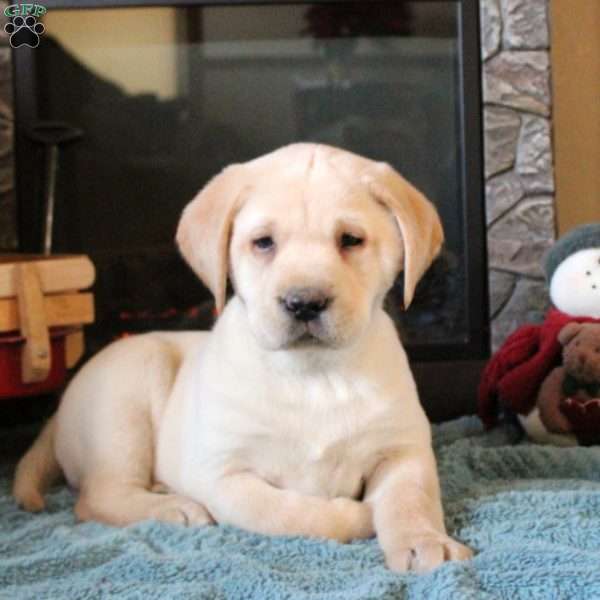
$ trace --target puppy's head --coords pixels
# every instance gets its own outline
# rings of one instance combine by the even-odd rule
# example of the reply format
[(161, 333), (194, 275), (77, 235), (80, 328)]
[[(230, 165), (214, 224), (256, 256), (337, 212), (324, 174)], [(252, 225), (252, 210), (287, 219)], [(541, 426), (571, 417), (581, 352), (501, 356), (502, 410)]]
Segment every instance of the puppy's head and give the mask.
[(441, 223), (432, 204), (387, 164), (375, 162), (339, 149), (315, 144), (294, 144), (247, 163), (230, 166), (210, 181), (184, 210), (177, 232), (177, 243), (186, 260), (215, 296), (218, 311), (224, 307), (227, 278), (231, 278), (234, 289), (246, 308), (252, 331), (263, 346), (271, 349), (292, 348), (315, 344), (338, 347), (352, 343), (368, 326), (374, 310), (380, 306), (399, 271), (404, 270), (404, 306), (410, 305), (416, 284), (440, 249), (443, 239)]

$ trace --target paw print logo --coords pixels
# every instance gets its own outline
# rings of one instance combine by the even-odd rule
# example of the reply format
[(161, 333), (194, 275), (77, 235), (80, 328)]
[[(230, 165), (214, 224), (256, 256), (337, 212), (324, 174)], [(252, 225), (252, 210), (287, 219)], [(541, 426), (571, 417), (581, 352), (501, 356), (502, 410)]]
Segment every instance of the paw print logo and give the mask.
[(36, 48), (39, 44), (40, 40), (39, 36), (44, 32), (45, 28), (43, 24), (37, 21), (34, 16), (30, 15), (26, 17), (18, 16), (14, 17), (12, 21), (5, 24), (4, 31), (10, 36), (9, 40), (10, 44), (14, 49), (25, 45), (31, 48)]

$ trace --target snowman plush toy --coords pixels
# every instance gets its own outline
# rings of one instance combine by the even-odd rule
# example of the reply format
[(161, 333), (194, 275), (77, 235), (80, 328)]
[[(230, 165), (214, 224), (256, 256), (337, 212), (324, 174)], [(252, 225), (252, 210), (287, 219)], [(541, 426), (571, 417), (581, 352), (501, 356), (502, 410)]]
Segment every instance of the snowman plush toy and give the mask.
[[(587, 398), (586, 403), (581, 405), (577, 419), (572, 417), (572, 397), (564, 397), (550, 410), (545, 410), (541, 400), (550, 384), (549, 377), (560, 368), (565, 369), (568, 362), (563, 363), (567, 343), (577, 346), (581, 343), (569, 333), (579, 328), (568, 325), (575, 323), (600, 325), (600, 222), (580, 226), (561, 238), (547, 253), (544, 266), (552, 307), (541, 324), (527, 324), (514, 331), (490, 360), (483, 372), (478, 395), (478, 413), (485, 425), (492, 428), (502, 415), (514, 415), (530, 438), (536, 442), (563, 445), (600, 443), (600, 398)], [(600, 361), (600, 338), (577, 366), (588, 368), (583, 363), (587, 359)], [(587, 389), (597, 390), (600, 381), (590, 381)], [(585, 415), (590, 406), (588, 423), (583, 421), (580, 415)], [(596, 429), (598, 435), (590, 437), (590, 431)]]

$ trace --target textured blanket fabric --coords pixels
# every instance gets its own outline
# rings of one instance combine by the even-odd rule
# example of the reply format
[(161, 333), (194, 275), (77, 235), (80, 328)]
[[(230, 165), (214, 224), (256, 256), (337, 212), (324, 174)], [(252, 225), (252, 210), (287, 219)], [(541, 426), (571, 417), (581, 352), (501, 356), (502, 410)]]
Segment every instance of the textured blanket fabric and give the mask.
[[(14, 465), (3, 463), (0, 474), (0, 599), (118, 598), (155, 599), (183, 598), (332, 599), (486, 599), (490, 598), (525, 599), (600, 598), (600, 448), (549, 448), (518, 441), (516, 431), (508, 426), (485, 434), (475, 418), (463, 418), (434, 429), (449, 532), (476, 550), (476, 558), (464, 563), (448, 563), (426, 576), (393, 574), (384, 567), (382, 555), (374, 539), (343, 545), (328, 541), (294, 538), (271, 538), (249, 534), (231, 527), (192, 529), (150, 522), (119, 529), (93, 523), (76, 524), (72, 515), (73, 495), (66, 487), (55, 488), (48, 498), (48, 512), (34, 516), (19, 511), (9, 498), (9, 480)], [(10, 446), (9, 434), (4, 432), (3, 448)]]

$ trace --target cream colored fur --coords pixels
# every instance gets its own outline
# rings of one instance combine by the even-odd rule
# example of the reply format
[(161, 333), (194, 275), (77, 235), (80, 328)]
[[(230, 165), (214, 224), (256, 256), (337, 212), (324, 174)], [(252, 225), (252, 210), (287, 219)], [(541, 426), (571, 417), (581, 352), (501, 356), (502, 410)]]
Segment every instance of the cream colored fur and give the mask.
[[(183, 255), (214, 295), (222, 312), (212, 332), (150, 333), (115, 342), (89, 361), (69, 384), (56, 415), (18, 467), (13, 494), (27, 510), (43, 509), (42, 495), (59, 463), (69, 483), (78, 490), (77, 517), (120, 525), (151, 518), (193, 525), (227, 523), (265, 534), (297, 534), (345, 541), (377, 535), (391, 569), (428, 571), (446, 560), (468, 558), (471, 551), (446, 535), (429, 425), (419, 402), (413, 376), (391, 320), (382, 309), (383, 299), (400, 269), (405, 268), (405, 304), (409, 305), (417, 282), (439, 250), (443, 236), (437, 212), (429, 202), (391, 168), (341, 150), (309, 144), (295, 144), (245, 164), (232, 166), (213, 179), (185, 209), (176, 238)], [(281, 305), (287, 291), (299, 287), (323, 290), (332, 301), (318, 319), (307, 322), (295, 320)], [(341, 244), (343, 233), (364, 240), (362, 244), (345, 248)], [(256, 247), (256, 239), (271, 236), (275, 245), (267, 250)], [(225, 304), (226, 276), (233, 280), (235, 295)]]

